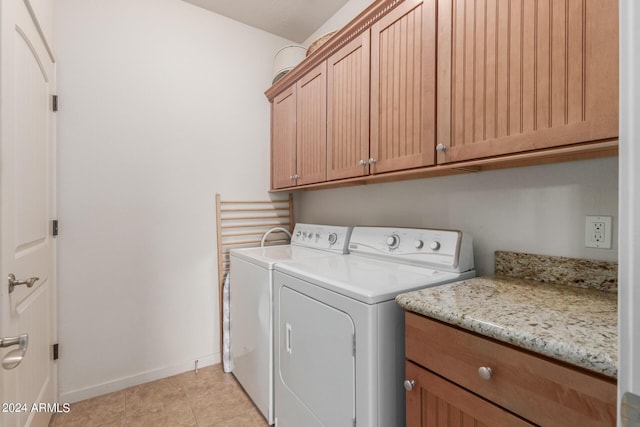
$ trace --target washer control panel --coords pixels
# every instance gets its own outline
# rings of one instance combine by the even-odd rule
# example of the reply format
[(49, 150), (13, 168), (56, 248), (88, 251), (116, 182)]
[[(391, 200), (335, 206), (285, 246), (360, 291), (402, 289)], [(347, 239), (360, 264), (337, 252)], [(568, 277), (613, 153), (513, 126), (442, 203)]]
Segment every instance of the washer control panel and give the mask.
[(353, 227), (296, 223), (291, 240), (292, 245), (302, 246), (317, 249), (325, 250), (341, 254), (348, 253), (348, 244), (352, 228)]
[(348, 249), (350, 253), (384, 258), (393, 261), (419, 265), (432, 266), (453, 271), (467, 271), (473, 268), (473, 257), (471, 237), (456, 230), (416, 229), (406, 228), (371, 227), (354, 227), (351, 236)]

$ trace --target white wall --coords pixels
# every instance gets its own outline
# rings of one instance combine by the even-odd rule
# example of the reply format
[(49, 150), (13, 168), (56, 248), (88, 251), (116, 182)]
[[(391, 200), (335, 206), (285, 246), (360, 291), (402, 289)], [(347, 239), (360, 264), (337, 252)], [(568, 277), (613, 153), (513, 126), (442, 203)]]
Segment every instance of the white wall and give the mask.
[(296, 195), (296, 221), (352, 225), (377, 225), (457, 229), (470, 233), (474, 239), (474, 251), (477, 274), (492, 274), (495, 250), (507, 250), (552, 255), (617, 261), (617, 239), (614, 233), (612, 250), (584, 248), (585, 215), (614, 215), (614, 228), (617, 228), (617, 157), (601, 159), (510, 169), (444, 177), (316, 191), (302, 192)]
[(57, 0), (56, 27), (60, 106), (58, 115), (59, 171), (59, 277), (60, 401), (74, 401), (191, 369), (196, 358), (202, 366), (220, 361), (219, 351), (215, 216), (215, 192), (229, 199), (266, 198), (269, 184), (269, 109), (263, 93), (270, 85), (274, 52), (288, 41), (222, 17), (179, 0)]

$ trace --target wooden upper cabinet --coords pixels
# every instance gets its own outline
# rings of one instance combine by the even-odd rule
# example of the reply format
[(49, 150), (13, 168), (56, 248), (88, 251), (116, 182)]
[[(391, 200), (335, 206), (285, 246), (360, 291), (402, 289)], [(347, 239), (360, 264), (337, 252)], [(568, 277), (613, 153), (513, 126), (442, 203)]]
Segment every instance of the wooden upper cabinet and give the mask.
[(292, 178), (296, 172), (296, 87), (297, 86), (293, 85), (275, 97), (271, 105), (271, 187), (275, 189), (291, 187), (295, 185), (295, 180)]
[(272, 105), (272, 190), (303, 186), (313, 188), (358, 183), (406, 179), (455, 173), (601, 156), (617, 155), (618, 115), (618, 0), (377, 0), (265, 92)]
[(426, 166), (434, 164), (435, 149), (436, 43), (436, 0), (406, 0), (371, 26), (371, 142), (372, 174)]
[(369, 157), (369, 113), (370, 39), (369, 31), (366, 31), (328, 58), (327, 65), (327, 101), (328, 105), (327, 130), (327, 179), (331, 180), (361, 176), (369, 173), (368, 161)]
[(461, 161), (555, 147), (618, 137), (618, 0), (480, 0), (476, 1), (454, 0), (438, 0), (438, 61), (437, 142), (446, 149), (438, 154), (438, 163)]
[(297, 101), (297, 185), (302, 185), (326, 181), (326, 137), (327, 115), (327, 91), (326, 61), (309, 72), (296, 83)]

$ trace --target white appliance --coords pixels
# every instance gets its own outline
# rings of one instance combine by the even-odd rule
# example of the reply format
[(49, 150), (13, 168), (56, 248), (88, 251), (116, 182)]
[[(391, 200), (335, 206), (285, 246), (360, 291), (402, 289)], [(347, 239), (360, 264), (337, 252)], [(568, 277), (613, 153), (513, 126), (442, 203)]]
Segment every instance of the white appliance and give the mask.
[(334, 427), (375, 426), (384, 427), (405, 425), (404, 389), (404, 314), (393, 298), (400, 293), (460, 280), (475, 276), (471, 237), (458, 231), (367, 227), (355, 227), (352, 232), (349, 247), (350, 254), (344, 256), (290, 261), (276, 264), (274, 278), (275, 352), (276, 386), (276, 427)]
[(274, 423), (273, 326), (273, 267), (278, 262), (341, 256), (346, 253), (351, 227), (302, 224), (300, 223), (295, 226), (290, 245), (285, 245), (231, 250), (230, 255), (231, 264), (230, 299), (231, 371), (270, 424)]

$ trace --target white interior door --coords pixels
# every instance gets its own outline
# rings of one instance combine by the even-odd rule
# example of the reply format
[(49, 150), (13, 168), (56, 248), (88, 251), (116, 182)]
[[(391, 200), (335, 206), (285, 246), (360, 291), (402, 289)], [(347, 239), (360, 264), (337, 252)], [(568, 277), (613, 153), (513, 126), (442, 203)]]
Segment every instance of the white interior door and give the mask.
[[(56, 399), (56, 377), (51, 347), (56, 335), (56, 322), (55, 245), (50, 229), (55, 207), (54, 182), (55, 173), (54, 120), (51, 108), (51, 96), (55, 87), (55, 70), (43, 27), (35, 17), (34, 7), (29, 0), (1, 0), (0, 5), (0, 295), (0, 337), (5, 338), (28, 334), (28, 347), (20, 364), (9, 370), (0, 365), (0, 399), (3, 403), (0, 426), (46, 426), (51, 416), (51, 408), (33, 407), (34, 403), (53, 403)], [(33, 286), (19, 285), (10, 293), (7, 278), (11, 273), (19, 280), (38, 277)], [(17, 346), (0, 349), (0, 358), (16, 354)], [(44, 1), (37, 1), (35, 10), (43, 10)]]

